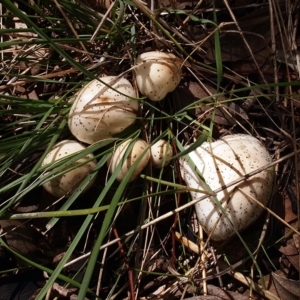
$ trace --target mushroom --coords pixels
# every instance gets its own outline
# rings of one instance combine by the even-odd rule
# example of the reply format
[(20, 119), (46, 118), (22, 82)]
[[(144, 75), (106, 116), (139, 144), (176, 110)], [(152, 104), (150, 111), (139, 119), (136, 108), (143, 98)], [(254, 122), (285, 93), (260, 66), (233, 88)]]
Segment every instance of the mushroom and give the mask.
[[(119, 145), (114, 151), (112, 155), (109, 159), (107, 163), (109, 170), (111, 174), (113, 173), (120, 162), (123, 162), (121, 169), (118, 174), (116, 178), (118, 181), (122, 181), (124, 177), (128, 172), (128, 171), (137, 159), (139, 157), (140, 157), (147, 147), (149, 146), (148, 143), (141, 139), (137, 139), (134, 143), (133, 147), (130, 152), (126, 159), (124, 156), (127, 149), (132, 142), (132, 139), (128, 139)], [(143, 155), (141, 159), (135, 168), (129, 180), (129, 182), (134, 180), (138, 175), (145, 167), (148, 163), (150, 158), (150, 150), (148, 149)]]
[[(211, 235), (211, 239), (218, 241), (227, 239), (235, 234), (234, 228), (238, 231), (245, 229), (257, 219), (263, 210), (263, 208), (254, 202), (251, 197), (263, 204), (266, 205), (272, 195), (275, 181), (275, 172), (273, 167), (264, 170), (248, 178), (245, 178), (242, 182), (226, 188), (227, 184), (253, 171), (260, 169), (272, 162), (272, 158), (261, 142), (257, 139), (249, 135), (235, 134), (223, 138), (214, 142), (205, 142), (194, 151), (190, 152), (185, 158), (180, 158), (180, 163), (181, 175), (188, 186), (194, 189), (205, 190), (208, 185), (211, 190), (226, 187), (215, 195), (220, 204), (217, 204), (215, 198), (211, 196), (203, 200), (198, 202), (195, 206), (197, 217), (204, 230)], [(190, 194), (193, 199), (197, 199), (205, 195), (201, 192), (191, 191)], [(201, 173), (205, 182), (205, 184), (198, 174)], [(223, 212), (220, 208), (221, 204), (223, 208)]]
[[(134, 123), (139, 109), (139, 101), (132, 99), (137, 97), (136, 93), (128, 80), (124, 78), (119, 78), (115, 76), (100, 77), (101, 82), (96, 79), (84, 86), (77, 95), (70, 110), (68, 124), (70, 130), (75, 137), (80, 141), (90, 144), (106, 139), (110, 138), (114, 135), (119, 133)], [(108, 85), (107, 87), (104, 83)]]
[(170, 53), (166, 53), (157, 51), (150, 51), (142, 54), (137, 57), (135, 70), (136, 76), (136, 81), (140, 92), (151, 100), (155, 101), (159, 101), (163, 99), (167, 94), (175, 89), (179, 83), (181, 79), (181, 61), (174, 55)]
[[(75, 168), (69, 171), (64, 174), (54, 178), (47, 182), (43, 184), (44, 189), (51, 194), (56, 197), (60, 197), (65, 196), (69, 197), (76, 189), (91, 171), (96, 167), (97, 161), (92, 159), (94, 158), (93, 154), (89, 154), (84, 157), (78, 160), (67, 166), (60, 171), (63, 171), (71, 168)], [(64, 140), (54, 146), (52, 150), (47, 155), (42, 163), (42, 166), (46, 166), (58, 160), (87, 149), (77, 141), (69, 140)], [(96, 175), (89, 183), (83, 191), (84, 192), (90, 188), (96, 178)], [(86, 162), (87, 163), (80, 166), (79, 165)]]
[(163, 166), (167, 166), (170, 162), (173, 155), (173, 150), (170, 144), (166, 141), (162, 139), (161, 139), (151, 146), (150, 151), (151, 154), (150, 159), (152, 163), (153, 166), (157, 168), (162, 168)]

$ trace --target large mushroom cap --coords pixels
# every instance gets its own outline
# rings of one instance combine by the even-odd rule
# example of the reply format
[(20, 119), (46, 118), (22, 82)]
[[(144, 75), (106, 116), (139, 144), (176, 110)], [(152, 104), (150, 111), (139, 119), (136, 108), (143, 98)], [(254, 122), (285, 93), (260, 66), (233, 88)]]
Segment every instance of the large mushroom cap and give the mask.
[[(46, 191), (56, 197), (69, 196), (71, 195), (91, 171), (96, 167), (97, 161), (92, 159), (94, 158), (93, 154), (89, 154), (82, 158), (62, 169), (62, 171), (67, 169), (74, 168), (66, 173), (51, 180), (47, 182), (43, 185)], [(78, 152), (86, 149), (85, 147), (76, 141), (70, 140), (65, 140), (55, 145), (45, 158), (41, 166), (45, 166), (65, 157)], [(89, 183), (83, 192), (90, 188), (96, 178), (95, 176)], [(87, 164), (80, 165), (85, 162)]]
[(136, 81), (139, 89), (142, 94), (146, 96), (151, 100), (155, 101), (159, 101), (163, 99), (167, 94), (175, 89), (179, 83), (181, 79), (181, 65), (178, 57), (170, 53), (166, 53), (157, 51), (150, 51), (142, 54), (137, 57), (135, 70), (136, 76)]
[(99, 78), (111, 87), (107, 86), (96, 79), (85, 85), (77, 95), (70, 110), (68, 123), (70, 131), (80, 141), (90, 144), (106, 139), (111, 138), (112, 136), (121, 132), (135, 122), (139, 107), (138, 101), (134, 100), (137, 96), (132, 86), (128, 80), (124, 78), (119, 79), (115, 76), (108, 76)]
[[(207, 185), (213, 190), (220, 188), (245, 175), (261, 168), (272, 162), (272, 158), (266, 149), (259, 140), (249, 135), (237, 135), (227, 136), (215, 142), (205, 142), (198, 148), (190, 153), (188, 159), (180, 158), (181, 172), (182, 176), (188, 186), (201, 190), (206, 190), (206, 186), (201, 179), (194, 167), (189, 164), (189, 161), (194, 163), (198, 170), (202, 175)], [(250, 197), (254, 198), (266, 206), (273, 192), (275, 177), (274, 168), (268, 168), (236, 185), (226, 188), (217, 194), (217, 198), (222, 205), (226, 213), (226, 217), (216, 203), (213, 197), (210, 197), (198, 202), (195, 206), (197, 216), (200, 223), (213, 240), (224, 240), (235, 234), (233, 226), (239, 231), (247, 227), (257, 219), (263, 209), (253, 201)], [(203, 193), (190, 191), (193, 200), (202, 197)], [(243, 192), (240, 191), (236, 188), (240, 188)]]

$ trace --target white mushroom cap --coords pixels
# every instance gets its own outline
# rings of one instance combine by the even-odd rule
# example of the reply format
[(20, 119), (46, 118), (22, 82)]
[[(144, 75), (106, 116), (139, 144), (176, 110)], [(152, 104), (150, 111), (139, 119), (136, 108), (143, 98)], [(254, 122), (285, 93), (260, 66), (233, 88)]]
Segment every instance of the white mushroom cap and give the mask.
[(77, 95), (70, 110), (68, 123), (70, 131), (80, 141), (90, 144), (106, 139), (110, 138), (114, 135), (121, 132), (135, 122), (139, 107), (139, 102), (131, 98), (137, 98), (136, 93), (128, 80), (124, 78), (117, 79), (117, 76), (107, 76), (99, 78), (104, 82), (111, 86), (113, 89), (110, 88), (96, 79), (85, 85)]
[[(93, 154), (89, 154), (84, 157), (80, 159), (63, 169), (62, 170), (66, 170), (81, 164), (88, 160), (87, 163), (71, 170), (66, 173), (47, 182), (43, 186), (47, 192), (51, 194), (56, 197), (60, 197), (65, 196), (69, 197), (76, 189), (91, 171), (95, 168), (97, 162), (96, 160), (88, 161), (94, 158)], [(65, 157), (78, 152), (86, 149), (85, 147), (76, 141), (70, 140), (65, 140), (55, 145), (45, 158), (41, 166), (45, 166)], [(89, 183), (87, 187), (83, 191), (83, 192), (90, 188), (96, 178), (96, 175)]]
[(142, 54), (137, 57), (136, 64), (137, 65), (135, 69), (137, 86), (138, 86), (140, 92), (151, 100), (155, 101), (159, 101), (163, 99), (167, 94), (175, 89), (179, 83), (181, 79), (181, 66), (178, 58), (174, 54), (155, 51), (151, 51)]
[[(128, 171), (137, 159), (137, 158), (141, 156), (143, 152), (149, 146), (148, 143), (141, 139), (137, 139), (134, 144), (132, 149), (126, 159), (124, 159), (125, 153), (127, 149), (132, 141), (131, 139), (125, 141), (117, 147), (110, 158), (107, 163), (109, 170), (111, 174), (113, 173), (120, 162), (124, 161), (120, 171), (116, 178), (118, 181), (122, 181), (124, 177), (128, 172)], [(145, 168), (149, 161), (150, 157), (150, 150), (148, 149), (141, 159), (130, 177), (129, 181), (133, 181), (141, 172)]]
[[(189, 159), (181, 158), (180, 161), (181, 174), (187, 186), (205, 191), (205, 186), (194, 168), (189, 165), (188, 161), (192, 161), (195, 165), (209, 187), (213, 190), (222, 187), (244, 175), (259, 169), (272, 162), (272, 158), (266, 149), (259, 140), (249, 135), (242, 135), (238, 134), (227, 136), (215, 142), (210, 143), (206, 142), (195, 150), (188, 154)], [(253, 197), (263, 204), (267, 204), (273, 192), (275, 177), (274, 168), (269, 168), (249, 178), (218, 193), (217, 198), (220, 202), (225, 210), (229, 220), (225, 217), (212, 197), (210, 197), (198, 202), (195, 206), (196, 213), (200, 224), (208, 234), (212, 233), (211, 239), (218, 241), (227, 239), (235, 234), (233, 226), (239, 231), (247, 227), (257, 219), (263, 209), (252, 200), (236, 189), (238, 187), (245, 193)], [(199, 192), (190, 192), (193, 200), (205, 195)]]
[(166, 141), (162, 139), (161, 139), (151, 146), (150, 150), (151, 152), (150, 160), (151, 160), (153, 166), (157, 168), (162, 168), (163, 166), (167, 166), (170, 162), (173, 155), (173, 150), (171, 145)]

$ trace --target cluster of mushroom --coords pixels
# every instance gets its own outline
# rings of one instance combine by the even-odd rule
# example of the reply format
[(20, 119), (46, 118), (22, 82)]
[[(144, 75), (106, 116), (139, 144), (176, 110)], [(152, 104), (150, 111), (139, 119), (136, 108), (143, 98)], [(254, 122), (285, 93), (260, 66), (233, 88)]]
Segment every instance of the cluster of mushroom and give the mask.
[[(69, 113), (68, 125), (71, 132), (79, 142), (70, 140), (63, 141), (54, 146), (41, 165), (46, 166), (57, 160), (86, 149), (80, 142), (91, 144), (111, 138), (123, 131), (135, 122), (140, 108), (137, 93), (129, 81), (125, 77), (111, 76), (105, 76), (94, 80), (85, 85), (78, 93), (75, 98)], [(135, 68), (136, 81), (139, 91), (151, 100), (156, 101), (162, 100), (167, 94), (175, 89), (181, 78), (181, 67), (178, 58), (172, 54), (154, 51), (144, 53), (137, 57)], [(129, 139), (120, 144), (115, 150), (108, 161), (108, 168), (112, 174), (119, 163), (123, 160), (120, 172), (117, 176), (117, 180), (121, 181), (134, 162), (143, 154), (131, 176), (129, 181), (133, 181), (151, 160), (153, 167), (161, 168), (169, 163), (173, 154), (171, 145), (166, 140), (160, 140), (152, 146), (140, 139), (136, 140), (128, 156), (124, 159), (124, 154), (133, 140)], [(44, 188), (55, 197), (70, 196), (85, 178), (88, 173), (93, 171), (96, 165), (96, 161), (91, 154), (66, 167), (65, 170), (71, 168), (72, 170), (45, 183)], [(91, 181), (85, 189), (86, 191), (91, 185)]]
[[(213, 240), (223, 240), (231, 236), (237, 231), (242, 230), (255, 221), (263, 210), (255, 201), (266, 205), (272, 195), (275, 178), (274, 167), (269, 167), (265, 171), (264, 167), (272, 162), (271, 156), (259, 140), (249, 135), (231, 135), (214, 142), (206, 142), (186, 156), (179, 159), (181, 175), (187, 186), (191, 188), (191, 196), (194, 200), (199, 199), (205, 195), (204, 191), (221, 190), (214, 196), (210, 196), (195, 205), (196, 213), (200, 224)], [(44, 167), (57, 160), (86, 149), (81, 143), (92, 144), (106, 139), (110, 139), (134, 123), (140, 108), (137, 93), (128, 80), (122, 77), (114, 76), (105, 76), (90, 82), (77, 94), (70, 110), (68, 125), (71, 132), (79, 141), (64, 141), (56, 145), (43, 162)], [(136, 83), (140, 92), (151, 100), (159, 101), (176, 88), (181, 78), (181, 66), (178, 58), (172, 54), (157, 52), (147, 52), (138, 57), (135, 67)], [(108, 169), (113, 174), (118, 167), (117, 181), (122, 181), (125, 175), (131, 173), (129, 181), (133, 181), (151, 160), (153, 167), (160, 168), (166, 166), (171, 161), (173, 154), (172, 147), (166, 140), (159, 140), (151, 146), (145, 141), (141, 139), (134, 140), (128, 139), (117, 145), (107, 163)], [(68, 171), (44, 184), (45, 190), (58, 197), (71, 195), (88, 174), (94, 170), (97, 163), (91, 153), (72, 164), (68, 164)], [(248, 178), (247, 174), (259, 169), (263, 170)], [(239, 183), (228, 186), (231, 182), (243, 178)], [(91, 180), (85, 190), (93, 184)]]

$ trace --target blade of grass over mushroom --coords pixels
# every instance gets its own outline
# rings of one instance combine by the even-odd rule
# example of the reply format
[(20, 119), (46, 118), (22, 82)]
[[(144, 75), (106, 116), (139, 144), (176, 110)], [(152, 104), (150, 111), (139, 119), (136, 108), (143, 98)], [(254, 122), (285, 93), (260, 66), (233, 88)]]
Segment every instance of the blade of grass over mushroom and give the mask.
[(210, 133), (206, 131), (204, 131), (200, 136), (188, 149), (184, 149), (181, 143), (176, 138), (176, 144), (178, 147), (180, 151), (179, 153), (173, 156), (173, 160), (174, 159), (187, 155), (189, 152), (193, 151), (203, 144), (203, 142), (205, 142), (210, 135)]
[[(65, 126), (67, 121), (63, 120), (59, 126), (58, 129), (57, 133), (55, 133), (50, 142), (45, 152), (38, 161), (29, 173), (24, 176), (24, 180), (21, 184), (16, 194), (18, 195), (29, 182), (35, 173), (36, 173), (40, 166), (43, 160), (46, 156), (48, 152), (53, 146), (56, 141), (59, 137), (60, 136), (60, 132)], [(18, 152), (18, 155), (21, 155), (26, 149), (27, 148), (31, 146), (31, 142), (36, 137), (31, 135), (22, 147)], [(53, 108), (50, 108), (43, 118), (39, 122), (36, 127), (37, 130), (41, 129), (44, 123), (44, 122), (47, 118), (52, 112)], [(0, 215), (2, 215), (5, 211), (8, 208), (15, 203), (16, 199), (18, 199), (18, 196), (14, 196), (9, 202), (9, 203), (4, 206), (0, 211)]]
[[(95, 177), (93, 176), (97, 176), (96, 170), (101, 167), (105, 164), (109, 156), (109, 154), (105, 154), (97, 164), (95, 168), (95, 172), (92, 173), (88, 175), (75, 191), (66, 201), (60, 208), (58, 212), (61, 213), (65, 213), (69, 215), (70, 212), (67, 211), (68, 209), (74, 202), (93, 178)], [(46, 232), (52, 228), (59, 220), (59, 216), (57, 216), (49, 221), (46, 225)]]
[[(44, 159), (42, 165), (45, 169), (42, 175), (42, 179), (48, 175), (51, 175), (42, 183), (45, 190), (57, 198), (64, 197), (69, 197), (73, 192), (77, 191), (77, 187), (82, 192), (83, 192), (90, 188), (91, 184), (95, 181), (96, 177), (95, 169), (97, 162), (93, 154), (86, 147), (74, 140), (63, 140), (55, 145)], [(49, 172), (48, 166), (50, 166), (54, 163), (60, 161), (59, 156), (62, 160), (61, 168), (56, 168)], [(84, 190), (82, 190), (77, 186), (87, 177), (90, 179), (88, 184)], [(72, 155), (76, 156), (79, 152), (80, 156), (78, 160), (70, 162), (72, 159)], [(70, 158), (67, 160), (64, 158)]]
[[(228, 221), (232, 228), (231, 228), (238, 237), (248, 253), (260, 274), (261, 272), (260, 268), (256, 261), (256, 259), (245, 241), (240, 234), (234, 223), (231, 219), (222, 202), (224, 199), (220, 201), (217, 197), (219, 195), (215, 194), (215, 195), (209, 197), (219, 209), (219, 212), (215, 214), (220, 218), (220, 211), (223, 217)], [(185, 160), (190, 166), (192, 170), (197, 173), (199, 182), (198, 185), (205, 188), (208, 192), (212, 193), (213, 189), (206, 183), (206, 179), (199, 168), (198, 164), (191, 158), (189, 159), (187, 153)], [(221, 189), (226, 189), (228, 188), (224, 182), (219, 183)], [(213, 235), (216, 228), (217, 223), (216, 224), (210, 233), (209, 231), (208, 234), (209, 236)], [(178, 146), (179, 150), (184, 149), (178, 141)], [(214, 162), (221, 157), (216, 157), (212, 156)], [(210, 212), (210, 218), (212, 221), (213, 217), (212, 212)], [(200, 213), (204, 213), (203, 208), (202, 208)], [(184, 169), (183, 174), (187, 171)], [(240, 177), (245, 180), (244, 176)], [(201, 193), (200, 195), (196, 195), (201, 198)], [(193, 198), (196, 200), (194, 194)], [(221, 184), (224, 185), (221, 188)], [(201, 223), (200, 218), (199, 221)], [(221, 220), (219, 219), (217, 222)]]
[[(36, 139), (37, 136), (35, 131), (37, 131), (38, 132), (47, 130), (47, 128), (45, 129), (42, 128), (46, 120), (52, 112), (54, 108), (50, 108), (44, 115), (36, 126), (33, 134), (31, 133), (29, 137), (28, 137), (26, 141), (19, 150), (18, 153), (18, 155), (22, 155), (31, 145), (32, 141)], [(59, 134), (55, 134), (51, 140), (50, 144), (48, 146), (48, 150), (56, 140), (61, 132), (61, 130), (65, 127), (66, 123), (66, 120), (62, 120), (62, 121), (58, 128), (57, 127), (58, 133)], [(36, 171), (39, 166), (38, 164), (34, 169), (33, 168), (32, 174)]]
[[(72, 166), (72, 164), (80, 159), (93, 152), (111, 143), (111, 141), (102, 141), (102, 142), (89, 146), (88, 148), (81, 152), (56, 162), (39, 169), (43, 170), (47, 169), (48, 172), (49, 173), (41, 178), (38, 178), (35, 182), (30, 185), (30, 189), (25, 189), (19, 193), (17, 199), (22, 197), (31, 190), (36, 187), (42, 185), (46, 182), (54, 178), (62, 175), (68, 172), (73, 169), (85, 164), (86, 162)], [(96, 175), (96, 171), (106, 162), (110, 150), (109, 149), (98, 155), (102, 157), (98, 164), (93, 172), (87, 176), (81, 184), (71, 196), (64, 204), (60, 209), (63, 211), (67, 210), (70, 206), (76, 199), (81, 193), (81, 192)], [(59, 219), (50, 220), (46, 227), (49, 230)], [(71, 166), (71, 168), (67, 169), (68, 166)]]
[[(134, 163), (129, 167), (128, 171), (120, 183), (113, 197), (104, 219), (100, 232), (95, 243), (89, 259), (86, 272), (82, 281), (82, 286), (81, 286), (78, 294), (78, 298), (83, 299), (87, 292), (88, 288), (95, 265), (98, 256), (99, 250), (107, 233), (109, 228), (111, 225), (116, 209), (126, 187), (131, 178), (131, 177), (139, 163), (147, 152), (150, 146), (147, 146), (143, 151), (136, 159)], [(133, 140), (129, 145), (125, 151), (123, 159), (127, 158), (134, 146), (136, 140)], [(112, 176), (117, 177), (123, 165), (123, 161), (124, 160), (120, 160)]]
[[(82, 224), (79, 230), (65, 254), (61, 261), (59, 263), (51, 276), (44, 287), (40, 291), (35, 300), (43, 300), (47, 292), (63, 269), (65, 264), (69, 259), (86, 230), (90, 224), (93, 219), (93, 215), (88, 215), (85, 220)], [(116, 178), (121, 167), (121, 162), (117, 167), (115, 171), (111, 176), (107, 182), (99, 196), (94, 203), (93, 208), (96, 208), (100, 206), (109, 189), (110, 189)], [(103, 237), (103, 239), (108, 227), (111, 220), (110, 214), (113, 213), (111, 208), (109, 216), (107, 218), (108, 212), (105, 218), (106, 225), (105, 230), (101, 230)], [(90, 283), (85, 281), (81, 284), (84, 284), (83, 288), (80, 288), (84, 290), (85, 295), (89, 287), (86, 286)], [(93, 271), (94, 264), (92, 267), (88, 265), (88, 269), (85, 273)], [(128, 155), (133, 145), (127, 149), (126, 154)], [(99, 247), (97, 250), (94, 245), (94, 251), (97, 252), (99, 251)], [(117, 203), (114, 203), (114, 211), (117, 206)], [(118, 196), (115, 196), (114, 200), (119, 200)], [(85, 275), (90, 278), (92, 274)], [(133, 173), (133, 167), (131, 171)], [(86, 276), (84, 280), (87, 280)]]
[[(24, 134), (22, 138), (16, 139), (6, 139), (5, 143), (2, 143), (0, 148), (2, 153), (5, 153), (1, 160), (5, 160), (6, 162), (5, 164), (1, 164), (0, 168), (0, 172), (6, 172), (11, 168), (18, 163), (22, 165), (23, 160), (29, 157), (36, 156), (37, 153), (43, 153), (44, 145), (49, 143), (54, 135), (59, 134), (62, 138), (66, 132), (64, 129), (58, 130), (54, 128), (53, 130), (47, 130), (45, 133), (41, 134), (38, 131), (36, 138), (32, 142), (30, 147), (25, 150), (22, 154), (19, 154), (20, 150), (27, 140), (32, 136), (33, 132), (28, 132), (28, 134)], [(0, 193), (7, 191), (13, 186), (20, 184), (18, 182), (12, 181), (12, 178), (3, 179), (2, 186), (0, 189)], [(34, 161), (31, 161), (30, 166), (25, 166), (28, 171), (33, 165)], [(21, 171), (21, 180), (24, 180), (28, 174), (23, 176)], [(36, 173), (32, 175), (32, 178), (39, 174)]]
[[(64, 123), (60, 123), (60, 128), (56, 126), (61, 122), (61, 118), (68, 110), (68, 108), (64, 108), (65, 104), (61, 105), (58, 105), (64, 97), (62, 97), (49, 104), (39, 100), (33, 101), (24, 99), (20, 100), (16, 97), (9, 97), (6, 99), (16, 101), (20, 107), (30, 107), (27, 113), (32, 110), (33, 112), (32, 118), (40, 116), (35, 114), (36, 108), (41, 106), (41, 108), (44, 112), (41, 116), (41, 120), (34, 130), (24, 132), (2, 140), (0, 146), (0, 150), (4, 152), (13, 148), (14, 156), (10, 161), (10, 165), (19, 161), (20, 161), (31, 152), (40, 147), (44, 147), (44, 145), (49, 143), (54, 135), (62, 137), (65, 130)], [(1, 190), (1, 192), (7, 190), (13, 186), (18, 185), (21, 181), (16, 181), (4, 186)], [(36, 182), (38, 184), (32, 184), (30, 188), (22, 191), (22, 196), (40, 183)], [(55, 110), (60, 108), (59, 114), (58, 114), (53, 118), (46, 118), (51, 114), (55, 112)], [(28, 176), (30, 181), (31, 175), (22, 176), (22, 181), (27, 180)], [(16, 123), (19, 126), (21, 120), (8, 124), (7, 127), (12, 124)], [(24, 149), (24, 145), (28, 144), (29, 141), (31, 141), (30, 145)], [(43, 121), (45, 121), (46, 126), (42, 127)], [(12, 111), (11, 110), (4, 111), (8, 114)], [(5, 100), (4, 103), (6, 104), (11, 103)], [(5, 166), (0, 167), (4, 170)], [(6, 129), (5, 125), (2, 129)], [(20, 193), (18, 198), (21, 197)]]
[[(90, 153), (91, 153), (104, 147), (112, 142), (111, 140), (107, 141), (102, 141), (101, 143), (92, 145), (81, 151), (76, 152), (78, 153), (71, 154), (61, 159), (55, 161), (40, 168), (40, 170), (47, 171), (49, 175), (48, 176), (49, 177), (53, 177), (53, 176), (57, 177), (67, 172), (61, 169), (70, 166), (72, 167), (66, 171), (68, 171), (73, 169), (77, 167), (76, 166), (72, 166), (73, 163), (79, 160), (84, 157)], [(100, 154), (96, 156), (104, 156), (108, 154), (110, 150), (105, 150)], [(46, 179), (42, 180), (42, 183), (47, 182), (48, 180), (47, 176), (44, 177)], [(77, 165), (79, 166), (84, 164), (84, 162), (81, 162), (83, 163)], [(95, 170), (101, 167), (102, 166), (98, 166)], [(58, 172), (60, 171), (61, 173)]]
[[(56, 212), (46, 212), (36, 213), (20, 214), (11, 215), (14, 219), (17, 219), (19, 215), (22, 219), (25, 218), (48, 217), (52, 217), (51, 216), (52, 213), (54, 217), (67, 216), (72, 216), (73, 211), (69, 211), (62, 212), (58, 211)], [(167, 186), (171, 186), (173, 185), (177, 189), (164, 192), (160, 192), (161, 195), (169, 194), (170, 193), (171, 194), (176, 191), (176, 193), (180, 192), (184, 192), (184, 194), (187, 190), (187, 187), (178, 184), (174, 184), (171, 182), (163, 181), (156, 178), (150, 177), (142, 174), (141, 177), (151, 181), (157, 182), (163, 184)], [(102, 210), (102, 208), (98, 208), (94, 209), (90, 210), (92, 211), (87, 210), (83, 210), (75, 211), (74, 212), (75, 215), (79, 215), (83, 214), (84, 215), (90, 212), (90, 213), (94, 213)], [(130, 199), (127, 201), (133, 201), (141, 199), (139, 196), (138, 198)], [(147, 197), (151, 197), (156, 195), (156, 192), (154, 195), (150, 194), (145, 196), (145, 198)], [(9, 217), (10, 215), (6, 214), (6, 215), (2, 217), (5, 219)], [(282, 159), (284, 160), (291, 156), (292, 155), (287, 155), (287, 156)], [(195, 188), (195, 191), (204, 192)], [(104, 211), (106, 209), (104, 205), (103, 207)], [(269, 165), (274, 165), (275, 163), (275, 162), (271, 164)]]

